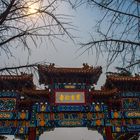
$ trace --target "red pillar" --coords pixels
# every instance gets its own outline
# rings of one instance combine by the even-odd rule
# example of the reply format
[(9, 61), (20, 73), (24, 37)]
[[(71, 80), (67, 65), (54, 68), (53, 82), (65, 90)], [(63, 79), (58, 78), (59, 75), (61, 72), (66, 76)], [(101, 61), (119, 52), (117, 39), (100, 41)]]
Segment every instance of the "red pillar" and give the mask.
[(28, 140), (36, 140), (36, 128), (34, 127), (30, 127), (29, 129)]
[(105, 128), (106, 140), (113, 140), (112, 131), (110, 126), (106, 126)]

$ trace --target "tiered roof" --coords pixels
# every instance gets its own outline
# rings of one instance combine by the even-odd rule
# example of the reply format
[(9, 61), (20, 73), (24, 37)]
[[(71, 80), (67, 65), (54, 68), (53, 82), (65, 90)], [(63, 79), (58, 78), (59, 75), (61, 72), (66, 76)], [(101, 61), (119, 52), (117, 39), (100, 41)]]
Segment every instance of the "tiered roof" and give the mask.
[(40, 83), (47, 84), (48, 84), (52, 79), (57, 81), (61, 83), (62, 82), (69, 82), (73, 83), (80, 82), (78, 83), (86, 82), (87, 79), (90, 83), (95, 83), (97, 82), (99, 77), (102, 72), (102, 68), (100, 67), (94, 67), (90, 66), (87, 64), (83, 64), (83, 67), (81, 68), (73, 68), (57, 67), (56, 68), (54, 64), (50, 64), (49, 66), (47, 65), (39, 65), (38, 68), (40, 80)]
[(108, 80), (116, 82), (121, 82), (119, 81), (124, 82), (140, 82), (140, 76), (119, 76), (113, 75), (109, 75), (108, 77), (107, 75), (107, 80)]
[[(93, 84), (97, 82), (101, 73), (102, 73), (102, 68), (100, 67), (94, 67), (90, 66), (87, 64), (83, 64), (83, 67), (79, 68), (75, 68), (57, 67), (56, 68), (54, 64), (49, 64), (51, 65), (39, 65), (38, 67), (39, 77), (40, 83), (46, 84), (63, 83), (84, 83)], [(21, 75), (0, 75), (0, 90), (17, 90), (21, 91), (21, 95), (23, 94), (27, 96), (32, 98), (33, 97), (36, 99), (46, 98), (50, 95), (47, 93), (49, 93), (48, 89), (44, 90), (37, 90), (35, 89), (35, 85), (33, 83), (33, 76), (34, 75), (30, 74), (21, 73)], [(93, 90), (95, 91), (90, 93), (94, 96), (101, 98), (100, 97), (104, 98), (105, 97), (118, 95), (121, 91), (140, 91), (140, 85), (139, 87), (140, 81), (140, 76), (138, 75), (133, 76), (129, 75), (112, 74), (108, 74), (110, 75), (107, 75), (106, 83), (105, 84), (101, 90)]]
[(112, 75), (108, 75), (107, 78), (105, 85), (106, 88), (111, 88), (109, 89), (116, 88), (121, 91), (140, 91), (140, 85), (139, 87), (140, 81), (140, 77), (139, 75), (133, 76), (128, 76)]
[(34, 88), (33, 79), (33, 75), (31, 74), (26, 74), (22, 73), (21, 75), (0, 75), (0, 90), (21, 90), (23, 88), (28, 88), (26, 89)]
[(93, 95), (97, 97), (102, 97), (105, 98), (103, 97), (113, 96), (119, 94), (119, 91), (115, 88), (113, 89), (106, 89), (96, 90), (92, 92)]
[(23, 94), (27, 96), (32, 98), (33, 97), (39, 99), (41, 98), (44, 99), (49, 96), (49, 90), (48, 89), (46, 90), (41, 90), (31, 89), (27, 90), (29, 89), (23, 89), (22, 91), (22, 95)]

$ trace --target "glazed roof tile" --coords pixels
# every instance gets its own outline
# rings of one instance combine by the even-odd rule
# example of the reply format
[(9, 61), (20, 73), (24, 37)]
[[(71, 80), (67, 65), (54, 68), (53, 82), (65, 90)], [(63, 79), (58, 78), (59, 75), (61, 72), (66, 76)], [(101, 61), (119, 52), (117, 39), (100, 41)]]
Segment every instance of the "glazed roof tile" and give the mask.
[(23, 89), (22, 92), (23, 93), (27, 95), (34, 96), (40, 96), (38, 97), (43, 96), (48, 96), (49, 92), (48, 90), (37, 90), (35, 89), (31, 90)]
[(18, 81), (21, 80), (19, 81), (26, 80), (32, 80), (33, 79), (32, 75), (23, 74), (21, 75), (0, 75), (0, 80), (14, 80)]
[(90, 66), (87, 64), (83, 64), (83, 67), (81, 68), (72, 68), (58, 67), (54, 67), (54, 64), (50, 64), (49, 66), (43, 65), (39, 65), (39, 71), (41, 71), (46, 72), (52, 74), (50, 73), (56, 74), (61, 73), (65, 74), (64, 73), (68, 74), (67, 73), (75, 74), (73, 73), (86, 74), (93, 74), (100, 73), (101, 75), (102, 71), (102, 68), (100, 67), (94, 67)]
[(140, 76), (117, 76), (109, 75), (108, 77), (107, 75), (107, 80), (116, 81), (140, 81)]
[(119, 92), (115, 87), (114, 89), (110, 89), (109, 91), (109, 89), (103, 90), (96, 90), (92, 92), (94, 93), (91, 93), (95, 96), (104, 96), (115, 95), (119, 93)]

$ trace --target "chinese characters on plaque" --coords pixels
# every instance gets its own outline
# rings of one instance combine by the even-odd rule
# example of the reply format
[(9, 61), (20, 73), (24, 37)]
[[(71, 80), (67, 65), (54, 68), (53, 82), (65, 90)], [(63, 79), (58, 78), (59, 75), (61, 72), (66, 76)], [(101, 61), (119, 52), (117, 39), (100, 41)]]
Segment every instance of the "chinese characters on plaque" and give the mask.
[(55, 92), (55, 98), (56, 96), (55, 100), (55, 103), (85, 103), (85, 93), (83, 92), (63, 92), (57, 91), (59, 92)]

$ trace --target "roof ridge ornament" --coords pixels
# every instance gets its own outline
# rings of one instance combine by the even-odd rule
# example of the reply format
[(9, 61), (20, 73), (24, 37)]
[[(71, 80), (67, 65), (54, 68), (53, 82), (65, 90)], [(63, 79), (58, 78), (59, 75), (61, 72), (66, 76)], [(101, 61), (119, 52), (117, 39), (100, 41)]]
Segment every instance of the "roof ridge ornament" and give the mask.
[(83, 69), (87, 69), (85, 70), (89, 69), (93, 69), (93, 66), (89, 66), (88, 63), (83, 63)]
[(53, 63), (50, 63), (50, 65), (46, 66), (50, 69), (55, 68), (55, 64)]

